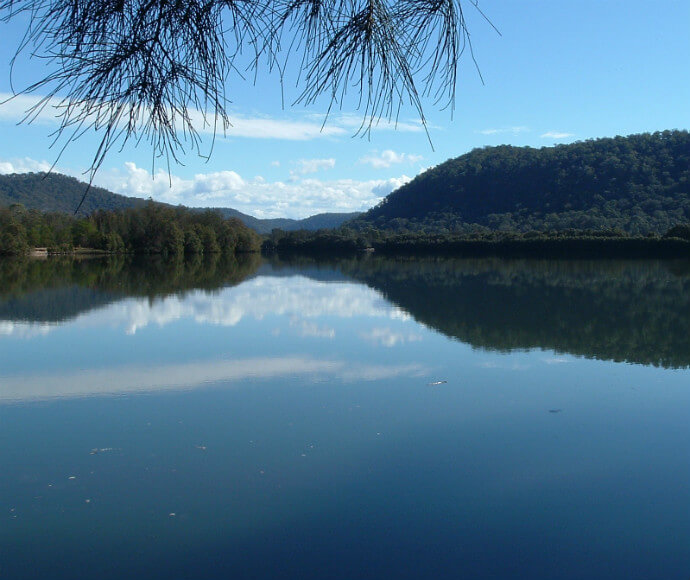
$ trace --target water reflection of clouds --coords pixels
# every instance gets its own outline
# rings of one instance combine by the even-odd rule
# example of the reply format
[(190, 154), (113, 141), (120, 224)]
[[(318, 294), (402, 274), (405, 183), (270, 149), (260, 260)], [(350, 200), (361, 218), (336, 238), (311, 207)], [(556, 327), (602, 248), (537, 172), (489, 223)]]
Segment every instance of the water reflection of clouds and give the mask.
[(375, 327), (368, 331), (360, 333), (361, 337), (368, 342), (386, 347), (393, 347), (397, 345), (412, 342), (422, 341), (422, 335), (411, 332), (403, 332), (395, 331), (387, 327)]
[[(291, 277), (262, 277), (247, 281), (238, 286), (210, 292), (200, 290), (153, 300), (130, 298), (81, 315), (72, 324), (89, 327), (106, 325), (115, 328), (123, 327), (129, 335), (151, 325), (162, 327), (182, 319), (192, 320), (201, 325), (234, 326), (246, 318), (261, 320), (271, 316), (288, 316), (292, 327), (302, 336), (332, 338), (336, 332), (331, 328), (315, 324), (311, 319), (322, 317), (350, 318), (363, 317), (405, 321), (411, 318), (405, 311), (389, 303), (375, 291), (365, 286), (352, 283), (326, 283), (299, 276)], [(48, 332), (53, 325), (18, 325), (12, 322), (4, 322), (0, 328), (1, 334), (26, 336)]]
[(56, 325), (43, 323), (30, 323), (7, 321), (0, 321), (0, 336), (9, 336), (21, 339), (29, 339), (38, 336), (44, 336), (57, 326)]
[(150, 366), (124, 366), (102, 369), (90, 369), (78, 371), (26, 374), (0, 378), (0, 402), (23, 402), (60, 398), (82, 397), (104, 395), (118, 395), (148, 392), (186, 390), (212, 385), (250, 380), (270, 379), (280, 377), (293, 377), (310, 382), (342, 381), (346, 382), (382, 380), (399, 377), (421, 377), (429, 372), (420, 364), (388, 365), (364, 364), (348, 362), (341, 360), (320, 360), (305, 356), (286, 357), (262, 357), (235, 360), (201, 361), (177, 364)]
[(313, 322), (297, 318), (298, 317), (293, 316), (290, 321), (290, 326), (298, 329), (298, 334), (302, 337), (325, 338), (331, 339), (335, 338), (336, 330), (333, 328), (318, 325)]

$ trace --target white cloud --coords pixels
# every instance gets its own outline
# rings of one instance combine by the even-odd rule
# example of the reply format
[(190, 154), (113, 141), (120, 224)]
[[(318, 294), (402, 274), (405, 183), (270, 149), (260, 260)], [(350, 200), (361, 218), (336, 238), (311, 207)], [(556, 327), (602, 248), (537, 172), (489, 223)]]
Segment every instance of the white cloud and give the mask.
[(412, 180), (412, 178), (403, 174), (402, 176), (385, 180), (381, 180), (372, 190), (374, 193), (382, 198), (386, 196), (393, 191)]
[(246, 179), (234, 171), (226, 171), (195, 175), (189, 179), (184, 179), (159, 169), (154, 175), (132, 162), (126, 162), (122, 170), (103, 170), (96, 175), (95, 184), (124, 195), (149, 198), (176, 205), (181, 204), (193, 207), (229, 207), (260, 218), (288, 217), (293, 218), (302, 218), (319, 213), (364, 211), (374, 206), (385, 196), (411, 179), (407, 176), (361, 181), (350, 179), (322, 180), (311, 177), (294, 176), (290, 182), (277, 181), (272, 183), (261, 178)]
[(556, 139), (563, 139), (575, 136), (573, 133), (554, 131), (550, 131), (540, 135), (541, 138)]
[(298, 171), (301, 174), (308, 174), (315, 173), (321, 170), (335, 168), (335, 158), (329, 158), (327, 159), (301, 159), (297, 161)]
[(372, 122), (372, 131), (383, 131), (416, 132), (424, 132), (424, 125), (418, 120), (413, 120), (399, 121), (383, 119), (373, 119), (354, 113), (343, 113), (326, 117), (322, 114), (316, 113), (306, 115), (310, 120), (323, 122), (326, 120), (326, 126), (331, 125), (343, 128), (350, 134), (368, 126), (370, 119)]
[[(189, 115), (194, 125), (199, 133), (224, 135), (229, 138), (272, 139), (302, 141), (325, 137), (350, 135), (350, 128), (333, 123), (322, 124), (314, 121), (296, 121), (284, 119), (277, 119), (265, 116), (250, 117), (237, 113), (230, 114), (230, 125), (224, 133), (221, 123), (214, 127), (213, 117), (205, 117), (201, 111), (191, 110)], [(0, 120), (19, 122), (27, 118), (27, 112), (40, 104), (44, 97), (40, 95), (20, 95), (14, 96), (9, 93), (0, 93)], [(32, 122), (44, 124), (59, 124), (61, 120), (60, 113), (64, 111), (64, 106), (58, 106), (59, 99), (56, 99), (39, 109), (31, 116)]]
[[(365, 211), (380, 202), (382, 198), (411, 180), (408, 175), (364, 181), (349, 179), (325, 180), (295, 175), (287, 182), (269, 182), (260, 175), (248, 180), (231, 170), (197, 174), (190, 178), (185, 179), (160, 169), (153, 174), (131, 162), (125, 162), (122, 169), (101, 170), (95, 175), (94, 184), (120, 194), (146, 199), (150, 198), (175, 205), (181, 204), (192, 207), (229, 207), (260, 218), (288, 217), (298, 219), (325, 212), (344, 212)], [(47, 162), (26, 158), (0, 161), (0, 173), (21, 173), (31, 171), (47, 171), (51, 167)], [(83, 179), (83, 175), (57, 167), (55, 171)]]
[(29, 158), (24, 158), (20, 159), (13, 159), (0, 161), (0, 174), (7, 174), (33, 172), (46, 172), (51, 169), (52, 165), (46, 161), (39, 161)]
[[(322, 125), (314, 123), (264, 118), (251, 118), (233, 114), (231, 118), (231, 126), (226, 133), (226, 137), (233, 138), (273, 139), (292, 140), (310, 140), (323, 137), (347, 135), (347, 129), (334, 125)], [(204, 132), (211, 133), (213, 129), (209, 128)]]
[(479, 133), (485, 135), (512, 134), (517, 134), (531, 131), (528, 126), (513, 126), (511, 127), (496, 128), (492, 128), (476, 131)]
[[(368, 123), (367, 119), (354, 113), (346, 113), (330, 116), (314, 113), (300, 115), (300, 120), (274, 118), (267, 116), (247, 116), (237, 112), (230, 112), (229, 117), (230, 124), (225, 131), (220, 121), (215, 125), (213, 115), (205, 115), (199, 110), (189, 110), (189, 117), (199, 133), (208, 134), (216, 134), (220, 137), (301, 141), (330, 137), (350, 136), (364, 124)], [(58, 125), (61, 121), (60, 113), (64, 112), (64, 103), (60, 106), (60, 99), (55, 99), (44, 106), (39, 105), (46, 98), (42, 95), (13, 95), (9, 93), (0, 93), (0, 120), (19, 122), (27, 118), (27, 112), (33, 107), (39, 106), (34, 115), (29, 115), (34, 123)], [(404, 132), (418, 132), (424, 130), (424, 126), (418, 121), (404, 121), (396, 122), (383, 119), (372, 122), (373, 130), (394, 130)]]
[(388, 168), (394, 164), (408, 163), (409, 164), (420, 161), (424, 157), (418, 155), (402, 153), (398, 153), (392, 150), (385, 150), (380, 153), (373, 153), (364, 157), (360, 158), (359, 162), (363, 164), (368, 164), (375, 168)]

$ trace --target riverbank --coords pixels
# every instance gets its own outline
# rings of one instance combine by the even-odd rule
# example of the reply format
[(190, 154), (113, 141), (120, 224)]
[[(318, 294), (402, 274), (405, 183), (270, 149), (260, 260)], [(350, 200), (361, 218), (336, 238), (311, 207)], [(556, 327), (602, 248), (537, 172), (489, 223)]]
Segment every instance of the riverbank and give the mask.
[(474, 257), (565, 258), (690, 258), (690, 241), (682, 238), (654, 237), (603, 237), (585, 236), (579, 237), (555, 236), (545, 237), (503, 236), (497, 235), (490, 238), (466, 238), (443, 236), (400, 235), (366, 242), (351, 238), (330, 236), (326, 239), (315, 236), (301, 238), (286, 236), (275, 245), (275, 251), (280, 255), (313, 255), (317, 256), (332, 255), (352, 255), (364, 252), (372, 252), (386, 256), (406, 255)]

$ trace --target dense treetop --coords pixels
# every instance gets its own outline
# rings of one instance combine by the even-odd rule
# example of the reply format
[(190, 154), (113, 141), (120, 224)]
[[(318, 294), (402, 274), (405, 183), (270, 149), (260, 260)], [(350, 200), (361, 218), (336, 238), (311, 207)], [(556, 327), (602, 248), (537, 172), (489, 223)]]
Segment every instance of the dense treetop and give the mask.
[(464, 232), (485, 228), (510, 231), (618, 228), (630, 234), (660, 233), (690, 218), (690, 134), (686, 131), (664, 131), (655, 133), (592, 140), (538, 149), (527, 147), (502, 146), (477, 149), (428, 170), (391, 194), (354, 223), (357, 227)]

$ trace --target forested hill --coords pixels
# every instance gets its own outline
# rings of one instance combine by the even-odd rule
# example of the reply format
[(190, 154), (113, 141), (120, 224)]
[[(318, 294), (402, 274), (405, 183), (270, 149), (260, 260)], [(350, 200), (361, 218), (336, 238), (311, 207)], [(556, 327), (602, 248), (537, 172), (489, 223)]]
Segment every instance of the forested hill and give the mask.
[[(56, 212), (73, 213), (78, 206), (87, 188), (87, 184), (72, 177), (57, 173), (21, 173), (23, 174), (0, 175), (0, 207), (5, 207), (16, 203), (24, 205), (28, 209), (36, 209), (46, 212)], [(80, 210), (81, 214), (88, 215), (97, 210), (115, 210), (145, 206), (146, 200), (116, 194), (100, 187), (91, 187)]]
[(521, 231), (539, 230), (619, 228), (631, 234), (662, 233), (675, 224), (690, 219), (690, 134), (686, 131), (666, 131), (654, 133), (600, 139), (542, 148), (502, 146), (477, 149), (432, 168), (392, 193), (380, 204), (353, 222), (353, 226), (434, 231), (470, 231), (484, 228)]

